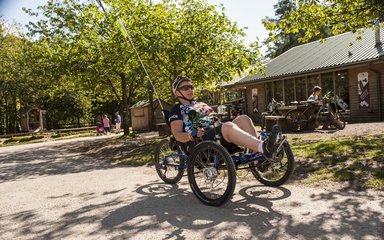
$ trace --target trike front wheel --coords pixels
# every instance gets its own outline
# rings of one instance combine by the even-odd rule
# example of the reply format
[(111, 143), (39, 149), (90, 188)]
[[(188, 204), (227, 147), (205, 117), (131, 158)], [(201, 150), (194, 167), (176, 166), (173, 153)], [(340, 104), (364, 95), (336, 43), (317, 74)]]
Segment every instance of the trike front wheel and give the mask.
[(188, 161), (188, 167), (187, 167), (189, 183), (193, 192), (198, 199), (206, 205), (215, 206), (219, 206), (224, 204), (232, 197), (236, 183), (236, 171), (234, 163), (231, 157), (226, 149), (218, 143), (211, 141), (205, 141), (197, 145), (196, 145)]
[[(259, 160), (264, 162), (252, 162), (249, 164), (252, 173), (257, 180), (263, 184), (267, 186), (271, 186), (276, 187), (281, 185), (288, 181), (294, 170), (294, 156), (290, 147), (287, 141), (285, 141), (280, 148), (277, 149), (276, 157), (272, 160)], [(259, 165), (264, 164), (264, 167)]]

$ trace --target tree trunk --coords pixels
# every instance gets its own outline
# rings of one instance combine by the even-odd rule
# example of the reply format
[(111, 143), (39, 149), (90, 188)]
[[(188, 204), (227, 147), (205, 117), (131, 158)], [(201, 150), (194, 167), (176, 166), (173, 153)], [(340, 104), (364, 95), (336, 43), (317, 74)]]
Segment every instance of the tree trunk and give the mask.
[(11, 133), (9, 131), (9, 104), (8, 93), (6, 93), (5, 96), (5, 133), (7, 134)]

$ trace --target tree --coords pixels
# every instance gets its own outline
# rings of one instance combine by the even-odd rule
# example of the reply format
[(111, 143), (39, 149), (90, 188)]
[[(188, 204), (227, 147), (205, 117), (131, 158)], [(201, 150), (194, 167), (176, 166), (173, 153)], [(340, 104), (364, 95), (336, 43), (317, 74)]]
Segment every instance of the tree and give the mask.
[[(241, 39), (245, 33), (240, 29), (225, 16), (224, 11), (220, 13), (212, 6), (201, 0), (165, 1), (155, 4), (148, 0), (120, 0), (106, 1), (106, 13), (92, 2), (79, 3), (74, 0), (58, 1), (50, 0), (46, 5), (38, 8), (43, 12), (44, 19), (29, 25), (30, 35), (38, 38), (39, 44), (46, 44), (51, 56), (61, 73), (71, 77), (76, 80), (78, 86), (88, 87), (97, 90), (109, 86), (109, 90), (120, 103), (123, 109), (123, 124), (124, 132), (128, 134), (129, 107), (141, 96), (145, 96), (151, 93), (148, 89), (148, 84), (143, 84), (147, 79), (132, 47), (125, 39), (117, 24), (119, 18), (124, 23), (140, 56), (148, 70), (160, 97), (171, 98), (171, 83), (176, 76), (182, 73), (187, 74), (195, 80), (196, 85), (209, 86), (232, 78), (234, 74), (248, 68), (250, 64), (256, 67), (260, 66), (259, 55), (257, 43), (247, 48)], [(30, 14), (36, 14), (27, 9)]]
[(25, 57), (25, 52), (32, 47), (30, 42), (21, 36), (17, 30), (17, 26), (11, 25), (6, 23), (0, 18), (0, 110), (1, 132), (10, 133), (18, 132), (18, 112), (20, 105), (27, 101), (35, 96), (32, 90), (34, 84), (39, 81), (34, 82), (31, 74), (31, 70), (28, 65), (29, 63)]
[(322, 32), (320, 31), (324, 26), (330, 29), (332, 35), (340, 34), (348, 31), (357, 32), (359, 29), (372, 27), (375, 20), (383, 21), (384, 17), (384, 1), (380, 0), (335, 0), (313, 1), (298, 0), (298, 8), (283, 16), (282, 21), (270, 28), (281, 29), (285, 29), (285, 33), (291, 33), (295, 34), (304, 29), (304, 35), (299, 37), (299, 42), (307, 42), (316, 37), (321, 36)]
[[(274, 58), (280, 55), (285, 52), (291, 48), (296, 46), (300, 44), (299, 39), (301, 39), (306, 33), (305, 29), (300, 29), (296, 32), (289, 31), (290, 22), (283, 26), (284, 19), (295, 11), (297, 11), (298, 7), (295, 0), (279, 0), (275, 6), (274, 4), (275, 14), (276, 18), (271, 18), (267, 17), (262, 20), (265, 27), (269, 32), (269, 36), (264, 42), (268, 47), (266, 57), (270, 58)], [(312, 41), (331, 36), (328, 26), (319, 26), (320, 34), (317, 35), (310, 38), (308, 41)], [(311, 1), (315, 3), (318, 1)]]

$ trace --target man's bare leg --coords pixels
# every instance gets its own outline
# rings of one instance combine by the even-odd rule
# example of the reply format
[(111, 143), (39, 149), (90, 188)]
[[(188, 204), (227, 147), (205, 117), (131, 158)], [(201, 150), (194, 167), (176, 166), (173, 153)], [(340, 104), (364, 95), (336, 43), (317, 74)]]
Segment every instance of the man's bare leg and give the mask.
[(256, 130), (251, 119), (246, 115), (240, 115), (231, 122), (235, 123), (240, 128), (251, 135), (255, 137), (257, 137), (256, 132)]
[[(232, 122), (227, 122), (222, 125), (222, 134), (225, 140), (231, 143), (251, 149), (254, 152), (259, 152), (259, 144), (262, 144), (262, 141), (261, 141), (254, 136), (240, 128), (238, 125)], [(256, 131), (254, 130), (253, 130), (255, 135), (256, 135)]]

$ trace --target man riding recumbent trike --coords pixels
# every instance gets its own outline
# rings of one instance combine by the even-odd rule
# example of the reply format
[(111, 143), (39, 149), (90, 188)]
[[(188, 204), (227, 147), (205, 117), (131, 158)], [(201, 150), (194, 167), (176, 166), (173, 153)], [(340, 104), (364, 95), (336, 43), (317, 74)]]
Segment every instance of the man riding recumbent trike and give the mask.
[(173, 134), (160, 142), (155, 153), (155, 166), (158, 174), (165, 183), (175, 184), (180, 180), (187, 169), (189, 183), (193, 192), (199, 200), (205, 204), (213, 206), (219, 206), (225, 203), (232, 197), (236, 182), (236, 170), (249, 169), (257, 180), (268, 186), (280, 186), (288, 180), (294, 169), (294, 157), (286, 138), (282, 136), (280, 128), (276, 124), (266, 139), (257, 138), (255, 129), (250, 118), (244, 115), (239, 116), (231, 122), (220, 123), (211, 109), (208, 105), (193, 100), (193, 92), (194, 88), (190, 79), (184, 76), (180, 76), (173, 82), (173, 92), (180, 101), (169, 111), (163, 111)]

